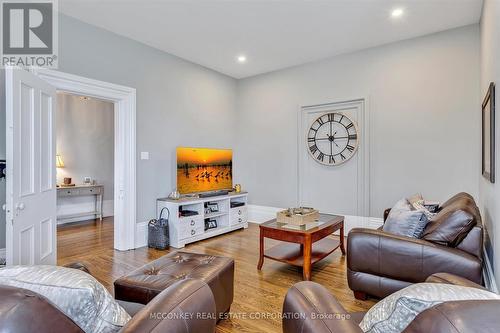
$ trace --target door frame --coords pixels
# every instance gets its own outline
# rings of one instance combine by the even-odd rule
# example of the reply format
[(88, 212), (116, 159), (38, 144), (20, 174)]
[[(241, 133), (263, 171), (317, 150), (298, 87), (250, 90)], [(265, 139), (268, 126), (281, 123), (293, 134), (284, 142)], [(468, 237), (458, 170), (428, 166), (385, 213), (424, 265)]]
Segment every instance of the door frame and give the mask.
[(57, 91), (86, 96), (110, 101), (114, 103), (114, 124), (115, 128), (114, 159), (114, 248), (123, 251), (135, 248), (136, 228), (136, 89), (53, 70), (45, 69), (37, 69), (32, 71), (39, 77), (55, 87)]
[(352, 108), (359, 107), (361, 111), (356, 122), (361, 131), (358, 135), (359, 139), (359, 145), (357, 153), (359, 156), (357, 170), (357, 176), (359, 180), (357, 189), (358, 197), (356, 216), (370, 216), (370, 146), (372, 141), (370, 138), (370, 119), (368, 109), (368, 97), (363, 97), (319, 104), (310, 104), (304, 105), (299, 108), (297, 119), (297, 127), (298, 131), (297, 140), (297, 206), (302, 205), (304, 187), (302, 174), (306, 161), (310, 157), (306, 150), (305, 138), (303, 134), (308, 125), (305, 121), (305, 115), (311, 113), (322, 113), (330, 111), (335, 111), (339, 109)]

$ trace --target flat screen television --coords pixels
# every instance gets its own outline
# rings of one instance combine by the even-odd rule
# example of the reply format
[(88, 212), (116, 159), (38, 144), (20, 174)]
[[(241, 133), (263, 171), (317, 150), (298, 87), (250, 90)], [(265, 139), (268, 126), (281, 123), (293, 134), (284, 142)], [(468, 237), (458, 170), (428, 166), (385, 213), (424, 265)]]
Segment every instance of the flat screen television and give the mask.
[(180, 194), (187, 194), (216, 191), (219, 190), (231, 190), (233, 186), (232, 181), (232, 150), (228, 149), (194, 148), (190, 147), (178, 147), (176, 151), (177, 159), (177, 189)]

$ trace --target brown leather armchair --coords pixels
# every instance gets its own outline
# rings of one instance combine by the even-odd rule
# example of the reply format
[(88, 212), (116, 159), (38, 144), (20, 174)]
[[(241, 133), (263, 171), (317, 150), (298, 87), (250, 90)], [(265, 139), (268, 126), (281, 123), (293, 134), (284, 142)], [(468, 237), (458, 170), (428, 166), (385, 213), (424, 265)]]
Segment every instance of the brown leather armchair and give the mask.
[[(365, 313), (349, 313), (342, 306), (324, 287), (314, 282), (304, 281), (296, 284), (290, 288), (285, 298), (283, 308), (283, 333), (362, 333), (359, 325)], [(486, 301), (463, 301), (445, 302), (428, 309), (418, 315), (402, 333), (464, 333), (487, 332), (497, 332), (500, 325), (500, 300), (488, 300)], [(426, 282), (445, 283), (481, 288), (481, 286), (465, 279), (448, 274), (436, 274), (428, 278)]]
[[(175, 283), (166, 289), (146, 305), (137, 305), (135, 314), (131, 313), (132, 319), (119, 331), (124, 333), (161, 332), (181, 333), (196, 332), (214, 332), (216, 323), (215, 316), (215, 302), (211, 290), (206, 283), (199, 280), (187, 279)], [(74, 322), (44, 297), (31, 291), (24, 289), (0, 285), (0, 332), (32, 333), (30, 332), (47, 333), (58, 332), (79, 333), (84, 332)]]
[[(356, 299), (366, 299), (367, 294), (382, 298), (413, 283), (423, 282), (431, 275), (438, 272), (451, 273), (468, 279), (478, 284), (482, 284), (482, 275), (483, 259), (482, 255), (483, 241), (483, 232), (480, 213), (472, 197), (466, 193), (459, 193), (441, 205), (440, 210), (433, 221), (429, 223), (424, 231), (423, 238), (419, 239), (395, 235), (379, 230), (360, 228), (352, 229), (348, 236), (347, 247), (347, 275), (349, 287), (353, 290)], [(466, 227), (461, 226), (454, 222), (460, 218), (466, 217), (469, 222)], [(383, 216), (387, 219), (388, 209)]]

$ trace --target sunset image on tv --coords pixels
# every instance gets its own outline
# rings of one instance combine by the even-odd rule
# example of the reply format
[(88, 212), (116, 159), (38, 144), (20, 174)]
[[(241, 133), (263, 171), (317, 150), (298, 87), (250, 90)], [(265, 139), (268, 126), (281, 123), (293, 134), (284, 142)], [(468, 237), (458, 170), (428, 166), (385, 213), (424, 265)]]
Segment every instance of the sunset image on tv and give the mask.
[(232, 188), (232, 150), (226, 149), (194, 148), (180, 147), (177, 150), (177, 190), (182, 194), (220, 190), (228, 190)]

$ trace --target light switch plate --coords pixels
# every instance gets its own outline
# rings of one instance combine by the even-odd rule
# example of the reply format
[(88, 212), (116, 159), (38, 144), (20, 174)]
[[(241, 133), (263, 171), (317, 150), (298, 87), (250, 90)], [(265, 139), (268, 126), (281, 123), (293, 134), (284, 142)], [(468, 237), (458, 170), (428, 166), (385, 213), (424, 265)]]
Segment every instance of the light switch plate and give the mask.
[(141, 152), (141, 160), (149, 160), (149, 152)]

